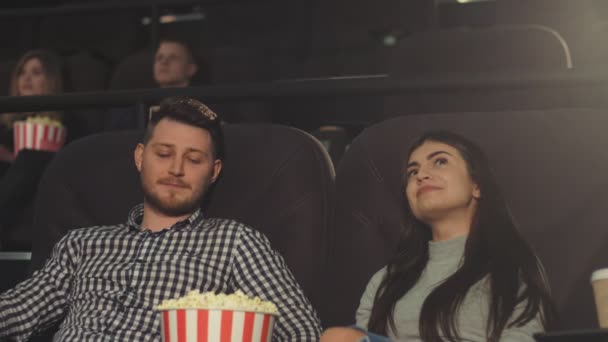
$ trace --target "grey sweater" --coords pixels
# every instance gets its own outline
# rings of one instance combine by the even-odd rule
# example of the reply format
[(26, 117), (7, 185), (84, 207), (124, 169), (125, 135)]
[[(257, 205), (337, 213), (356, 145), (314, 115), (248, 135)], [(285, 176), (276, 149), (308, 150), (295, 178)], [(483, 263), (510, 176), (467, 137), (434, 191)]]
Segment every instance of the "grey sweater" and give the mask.
[[(389, 331), (389, 336), (392, 340), (412, 342), (421, 341), (418, 328), (420, 312), (425, 299), (435, 287), (456, 271), (462, 260), (466, 240), (466, 236), (442, 242), (429, 242), (429, 261), (418, 282), (396, 303), (394, 317), (397, 332)], [(456, 322), (457, 327), (462, 341), (486, 341), (486, 324), (489, 313), (489, 285), (486, 280), (482, 280), (470, 289), (461, 305)], [(372, 277), (361, 299), (356, 316), (357, 326), (367, 328), (375, 294), (387, 270), (383, 268)], [(521, 327), (515, 327), (504, 329), (500, 342), (534, 342), (532, 334), (543, 331), (539, 316)], [(514, 318), (523, 310), (523, 304), (515, 308)]]

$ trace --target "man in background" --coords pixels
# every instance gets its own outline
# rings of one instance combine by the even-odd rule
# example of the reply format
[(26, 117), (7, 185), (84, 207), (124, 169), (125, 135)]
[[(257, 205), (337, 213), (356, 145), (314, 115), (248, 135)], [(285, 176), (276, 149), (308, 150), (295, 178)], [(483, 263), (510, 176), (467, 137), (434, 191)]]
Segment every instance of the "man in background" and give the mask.
[[(187, 87), (191, 85), (193, 78), (199, 70), (199, 66), (194, 55), (192, 48), (186, 41), (172, 37), (161, 39), (155, 53), (153, 65), (152, 69), (155, 83), (161, 88), (180, 87)], [(109, 111), (105, 120), (106, 124), (104, 125), (106, 130), (115, 130), (141, 128), (145, 125), (146, 119), (143, 114), (135, 108), (131, 107), (125, 107), (121, 108), (114, 108)]]
[(172, 87), (188, 87), (199, 68), (191, 49), (186, 42), (174, 39), (163, 39), (159, 44), (155, 56), (153, 69), (154, 79), (160, 88)]

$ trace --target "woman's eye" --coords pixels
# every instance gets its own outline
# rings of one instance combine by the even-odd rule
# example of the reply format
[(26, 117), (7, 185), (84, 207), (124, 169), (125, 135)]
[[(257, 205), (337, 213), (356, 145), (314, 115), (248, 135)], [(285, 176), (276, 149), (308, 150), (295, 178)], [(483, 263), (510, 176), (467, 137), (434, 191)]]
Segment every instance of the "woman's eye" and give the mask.
[(170, 154), (168, 153), (157, 153), (157, 156), (161, 158), (166, 158), (170, 157)]
[(418, 171), (419, 170), (413, 169), (408, 171), (407, 172), (406, 174), (407, 178), (409, 178), (416, 175)]
[(195, 159), (191, 158), (188, 160), (194, 164), (200, 164), (201, 162), (201, 160), (199, 159)]
[(434, 162), (434, 164), (439, 166), (442, 165), (447, 164), (447, 159), (443, 158), (437, 158)]

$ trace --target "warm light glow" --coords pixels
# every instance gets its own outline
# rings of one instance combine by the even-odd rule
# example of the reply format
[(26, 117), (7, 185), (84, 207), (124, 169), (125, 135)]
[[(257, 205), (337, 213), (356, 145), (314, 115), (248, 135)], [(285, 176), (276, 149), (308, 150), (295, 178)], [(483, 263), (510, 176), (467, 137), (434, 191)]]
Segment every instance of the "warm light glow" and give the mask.
[(164, 15), (160, 17), (159, 20), (160, 23), (171, 23), (176, 21), (177, 19), (178, 18), (174, 15)]
[(491, 0), (456, 0), (458, 3), (463, 4), (476, 2), (487, 1), (493, 1)]
[[(159, 18), (159, 23), (164, 24), (178, 22), (194, 21), (201, 20), (205, 20), (205, 16), (204, 13), (190, 13), (188, 14), (179, 14), (173, 15), (169, 14), (165, 15), (161, 15)], [(142, 25), (149, 25), (152, 21), (150, 17), (142, 17)]]

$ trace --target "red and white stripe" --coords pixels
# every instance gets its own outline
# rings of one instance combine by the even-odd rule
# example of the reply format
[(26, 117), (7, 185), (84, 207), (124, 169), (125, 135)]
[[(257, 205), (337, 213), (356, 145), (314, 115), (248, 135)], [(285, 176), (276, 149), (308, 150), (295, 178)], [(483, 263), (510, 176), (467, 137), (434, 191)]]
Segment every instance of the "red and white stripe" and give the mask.
[(165, 342), (270, 342), (275, 319), (274, 315), (261, 313), (226, 310), (208, 310), (185, 309), (181, 310), (167, 310), (161, 312), (162, 335)]
[(21, 149), (26, 149), (52, 151), (57, 151), (62, 147), (65, 142), (66, 136), (66, 131), (65, 127), (61, 127), (38, 123), (19, 121), (14, 124), (14, 151), (16, 155)]

